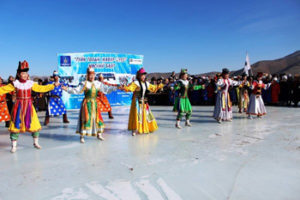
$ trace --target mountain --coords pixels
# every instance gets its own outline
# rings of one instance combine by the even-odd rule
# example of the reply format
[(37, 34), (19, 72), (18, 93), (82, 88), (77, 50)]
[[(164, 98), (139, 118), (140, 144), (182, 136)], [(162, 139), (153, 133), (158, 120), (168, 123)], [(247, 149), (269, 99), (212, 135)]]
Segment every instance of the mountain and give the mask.
[[(255, 76), (257, 72), (261, 72), (271, 74), (300, 74), (300, 50), (299, 50), (295, 52), (282, 58), (277, 59), (273, 60), (267, 60), (259, 61), (251, 65), (252, 71)], [(169, 77), (172, 73), (149, 73), (147, 77), (149, 81), (152, 77), (160, 78), (161, 76), (165, 78)], [(219, 72), (208, 72), (206, 73), (196, 74), (196, 76), (213, 76), (217, 73), (221, 73)], [(232, 73), (230, 74), (234, 76), (238, 75), (241, 75), (243, 72), (243, 67), (242, 69), (230, 72)]]
[[(299, 74), (300, 72), (300, 51), (297, 51), (293, 53), (282, 58), (274, 60), (266, 60), (257, 62), (251, 65), (252, 70), (254, 75), (258, 72), (262, 72), (270, 74)], [(233, 74), (231, 75), (238, 75), (242, 74), (243, 70), (244, 69), (241, 69), (231, 73)]]

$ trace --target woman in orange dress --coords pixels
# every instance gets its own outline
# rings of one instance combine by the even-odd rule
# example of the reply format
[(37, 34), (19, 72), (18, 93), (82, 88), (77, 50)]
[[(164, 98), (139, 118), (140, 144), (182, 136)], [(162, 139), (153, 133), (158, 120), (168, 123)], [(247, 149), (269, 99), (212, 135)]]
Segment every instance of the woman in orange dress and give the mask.
[[(103, 92), (99, 91), (98, 93), (97, 100), (98, 107), (99, 107), (101, 112), (108, 112), (109, 119), (113, 119), (114, 118), (112, 114), (112, 109), (108, 100), (106, 96)], [(100, 74), (99, 77), (99, 81), (106, 85), (113, 86), (117, 86), (117, 85), (106, 83), (104, 80), (104, 78), (102, 74)]]
[[(6, 100), (6, 95), (4, 94), (2, 95), (0, 95), (0, 122), (5, 122), (10, 121), (10, 116)], [(0, 87), (4, 86), (3, 84), (3, 80), (0, 76)]]

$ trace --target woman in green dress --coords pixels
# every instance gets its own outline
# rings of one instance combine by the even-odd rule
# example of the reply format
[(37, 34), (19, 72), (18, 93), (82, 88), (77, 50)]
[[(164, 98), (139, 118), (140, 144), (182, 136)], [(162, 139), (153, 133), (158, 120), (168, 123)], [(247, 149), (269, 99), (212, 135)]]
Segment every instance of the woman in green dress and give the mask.
[(80, 135), (80, 142), (85, 143), (84, 136), (96, 136), (100, 140), (104, 140), (102, 134), (104, 131), (104, 124), (100, 108), (97, 104), (97, 95), (99, 91), (105, 94), (108, 94), (118, 89), (119, 87), (106, 85), (101, 82), (95, 80), (95, 73), (93, 68), (89, 67), (87, 71), (87, 81), (75, 88), (68, 88), (64, 86), (62, 88), (69, 93), (74, 94), (79, 94), (84, 93), (84, 99), (83, 99), (80, 111), (79, 116), (76, 133)]
[(179, 78), (180, 78), (175, 85), (174, 90), (178, 91), (178, 96), (176, 97), (175, 102), (173, 109), (174, 112), (178, 112), (176, 120), (176, 124), (175, 127), (179, 129), (183, 128), (180, 125), (181, 118), (185, 115), (186, 119), (186, 123), (184, 124), (187, 126), (191, 126), (190, 119), (192, 112), (192, 108), (188, 95), (188, 91), (191, 87), (193, 90), (197, 90), (204, 89), (205, 85), (193, 85), (189, 82), (188, 78), (187, 69), (182, 69)]

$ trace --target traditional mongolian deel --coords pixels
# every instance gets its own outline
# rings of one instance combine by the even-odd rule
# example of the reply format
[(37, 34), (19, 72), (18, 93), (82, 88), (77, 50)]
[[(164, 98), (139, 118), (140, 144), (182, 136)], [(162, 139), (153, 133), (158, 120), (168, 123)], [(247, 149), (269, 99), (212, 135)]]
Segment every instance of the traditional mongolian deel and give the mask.
[(267, 112), (261, 95), (262, 93), (262, 89), (266, 89), (267, 88), (267, 84), (266, 86), (261, 80), (259, 81), (254, 81), (252, 85), (252, 89), (253, 89), (252, 93), (250, 97), (250, 101), (248, 109), (247, 114), (251, 115), (255, 115), (260, 116), (266, 115)]
[(228, 91), (229, 87), (238, 85), (238, 82), (230, 79), (219, 79), (216, 84), (217, 88), (218, 88), (216, 98), (216, 103), (215, 105), (213, 117), (220, 122), (221, 120), (226, 121), (231, 121), (232, 119), (232, 105)]
[(31, 91), (39, 92), (40, 93), (47, 92), (53, 89), (55, 85), (50, 85), (42, 86), (30, 80), (23, 82), (17, 80), (13, 82), (13, 85), (9, 84), (0, 88), (0, 94), (4, 94), (9, 92), (16, 91), (16, 101), (13, 108), (12, 113), (12, 117), (9, 129), (10, 132), (14, 133), (33, 132), (31, 133), (38, 132), (41, 128), (41, 126), (32, 102)]
[(42, 149), (38, 142), (39, 132), (41, 126), (37, 115), (34, 107), (31, 93), (32, 91), (40, 93), (44, 93), (54, 89), (54, 85), (50, 85), (44, 86), (38, 84), (28, 79), (29, 77), (28, 73), (29, 69), (28, 61), (19, 62), (19, 64), (17, 71), (17, 80), (7, 85), (0, 88), (0, 95), (10, 93), (14, 91), (16, 95), (16, 100), (12, 110), (10, 123), (9, 127), (11, 143), (12, 143), (11, 153), (15, 153), (17, 149), (17, 142), (19, 135), (19, 133), (30, 132), (32, 133), (33, 141), (33, 146), (38, 149)]
[[(11, 120), (10, 119), (10, 116), (6, 100), (6, 95), (4, 94), (2, 95), (0, 95), (0, 122), (7, 121)], [(5, 85), (0, 85), (0, 87), (1, 87)]]
[(239, 112), (247, 112), (248, 104), (249, 106), (249, 101), (248, 88), (250, 87), (250, 83), (247, 81), (242, 82), (239, 86), (238, 91), (239, 91), (238, 96), (238, 102)]
[[(62, 85), (66, 86), (62, 83), (60, 83), (60, 85), (55, 87), (54, 90), (50, 91), (49, 94), (50, 98), (49, 96), (48, 108), (47, 113), (48, 111), (49, 116), (55, 116), (62, 115), (66, 114), (66, 110), (65, 105), (62, 100)], [(53, 84), (55, 82), (50, 82), (50, 84)]]
[(147, 82), (137, 81), (135, 81), (128, 85), (130, 86), (125, 86), (125, 91), (128, 92), (133, 92), (132, 102), (131, 105), (128, 126), (128, 130), (135, 131), (136, 131), (141, 134), (146, 133), (150, 133), (156, 131), (158, 128), (156, 121), (148, 103), (147, 94), (150, 92), (155, 92), (159, 89), (163, 87), (163, 85), (162, 84), (158, 86), (157, 85), (153, 85)]
[(80, 134), (82, 136), (96, 136), (100, 133), (103, 133), (104, 129), (104, 125), (103, 120), (101, 114), (100, 108), (97, 103), (97, 95), (100, 90), (103, 94), (108, 94), (118, 89), (114, 86), (109, 86), (97, 81), (89, 82), (91, 81), (85, 81), (84, 84), (80, 85), (76, 88), (68, 88), (68, 92), (73, 94), (77, 94), (84, 93), (84, 98), (81, 105), (76, 133)]
[(110, 112), (112, 109), (108, 100), (105, 94), (101, 92), (98, 93), (97, 102), (101, 112)]
[(186, 119), (189, 120), (191, 116), (192, 112), (192, 108), (188, 95), (188, 90), (192, 88), (194, 90), (198, 90), (203, 89), (203, 86), (201, 85), (192, 85), (188, 80), (184, 80), (180, 79), (176, 84), (174, 88), (174, 90), (178, 91), (178, 97), (176, 97), (175, 102), (173, 109), (174, 112), (178, 112), (177, 119), (178, 120), (182, 120), (180, 119), (184, 116), (182, 115), (186, 115)]

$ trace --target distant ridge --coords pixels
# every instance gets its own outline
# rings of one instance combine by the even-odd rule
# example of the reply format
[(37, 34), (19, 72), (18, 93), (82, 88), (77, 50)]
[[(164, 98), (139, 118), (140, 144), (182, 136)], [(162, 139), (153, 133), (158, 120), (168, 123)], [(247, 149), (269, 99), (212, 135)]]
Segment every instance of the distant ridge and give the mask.
[[(262, 72), (270, 74), (290, 74), (294, 75), (296, 74), (300, 74), (300, 50), (299, 50), (295, 52), (282, 58), (277, 59), (273, 60), (267, 60), (259, 61), (251, 65), (252, 70), (254, 75), (258, 72)], [(153, 77), (157, 78), (162, 77), (166, 78), (170, 76), (172, 72), (166, 73), (162, 73), (159, 72), (155, 73), (149, 73), (147, 77), (150, 79)], [(219, 72), (209, 72), (205, 73), (195, 74), (195, 76), (213, 76), (217, 73), (221, 73)], [(238, 75), (241, 75), (243, 72), (243, 67), (242, 69), (230, 72), (232, 73), (230, 74), (234, 76)], [(177, 75), (178, 77), (178, 72)]]

